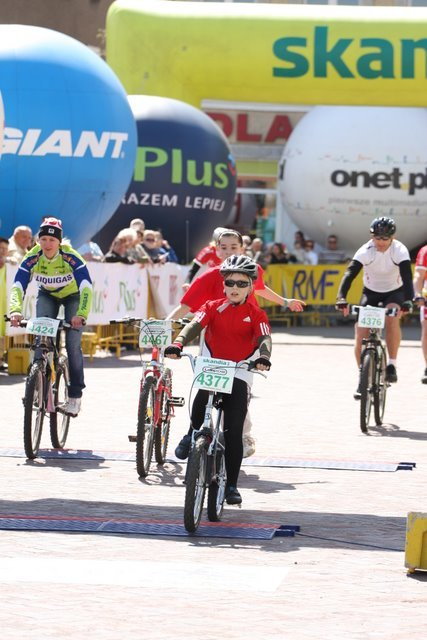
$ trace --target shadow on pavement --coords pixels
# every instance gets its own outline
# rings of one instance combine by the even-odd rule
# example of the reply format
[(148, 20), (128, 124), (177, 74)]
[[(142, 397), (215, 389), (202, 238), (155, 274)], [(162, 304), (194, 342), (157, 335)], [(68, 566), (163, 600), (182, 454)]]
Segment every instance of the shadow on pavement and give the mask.
[[(403, 552), (404, 548), (406, 525), (406, 518), (346, 513), (278, 511), (273, 512), (241, 509), (234, 507), (225, 507), (222, 524), (255, 524), (271, 527), (282, 525), (299, 525), (302, 530), (294, 537), (276, 538), (266, 541), (248, 541), (241, 538), (231, 539), (214, 539), (173, 536), (137, 536), (141, 538), (151, 537), (168, 540), (183, 541), (198, 546), (250, 548), (254, 546), (268, 552), (281, 552), (294, 551), (299, 548), (335, 548)], [(179, 506), (149, 505), (92, 501), (53, 499), (49, 498), (29, 501), (12, 501), (0, 500), (0, 516), (23, 516), (78, 519), (135, 520), (161, 524), (182, 524), (183, 508)], [(101, 533), (104, 535), (124, 536), (122, 534)], [(57, 531), (55, 533), (69, 533)], [(203, 523), (206, 517), (204, 512)]]
[(369, 431), (384, 437), (399, 438), (404, 438), (423, 441), (427, 439), (427, 432), (417, 432), (401, 429), (398, 425), (390, 423), (384, 423), (379, 426), (370, 426)]
[(60, 468), (64, 471), (71, 473), (80, 473), (93, 470), (104, 469), (111, 468), (112, 464), (107, 461), (103, 458), (87, 460), (83, 459), (74, 460), (57, 458), (37, 458), (33, 460), (24, 459), (21, 465), (34, 468), (41, 467), (45, 467)]
[(260, 476), (255, 473), (249, 473), (243, 469), (241, 469), (239, 477), (239, 486), (243, 489), (252, 489), (256, 493), (271, 494), (286, 490), (295, 491), (297, 485), (322, 484), (331, 484), (329, 481), (322, 481), (291, 483), (286, 483), (268, 480), (265, 480)]
[(0, 386), (11, 386), (16, 384), (20, 384), (25, 381), (26, 376), (24, 375), (17, 374), (11, 375), (10, 376), (6, 373), (1, 373), (0, 376)]

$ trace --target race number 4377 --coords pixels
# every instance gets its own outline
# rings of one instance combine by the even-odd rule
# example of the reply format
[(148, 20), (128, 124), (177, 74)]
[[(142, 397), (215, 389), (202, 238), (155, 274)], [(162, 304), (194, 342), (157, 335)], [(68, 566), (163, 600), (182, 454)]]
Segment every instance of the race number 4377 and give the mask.
[(236, 363), (232, 361), (203, 357), (199, 356), (196, 360), (194, 375), (194, 381), (193, 386), (197, 388), (224, 393), (230, 394), (232, 391), (233, 382), (236, 369)]

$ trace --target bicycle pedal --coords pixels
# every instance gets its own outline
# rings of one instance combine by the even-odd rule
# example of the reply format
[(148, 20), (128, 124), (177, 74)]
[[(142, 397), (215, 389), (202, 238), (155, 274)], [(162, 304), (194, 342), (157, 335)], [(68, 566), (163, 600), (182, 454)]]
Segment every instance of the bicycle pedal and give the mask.
[(137, 442), (137, 436), (135, 435), (128, 435), (128, 441), (131, 442)]
[(169, 405), (173, 406), (177, 406), (181, 407), (185, 405), (185, 398), (183, 397), (172, 397), (174, 396), (170, 397), (168, 401)]

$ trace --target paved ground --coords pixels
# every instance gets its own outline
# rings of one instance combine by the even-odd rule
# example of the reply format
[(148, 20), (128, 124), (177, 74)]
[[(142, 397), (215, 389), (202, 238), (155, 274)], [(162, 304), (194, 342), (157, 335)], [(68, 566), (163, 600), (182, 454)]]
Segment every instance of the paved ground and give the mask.
[[(407, 511), (426, 511), (427, 449), (426, 388), (419, 383), (422, 367), (417, 328), (407, 328), (399, 359), (399, 382), (390, 390), (384, 425), (365, 437), (358, 429), (358, 404), (351, 398), (356, 382), (349, 327), (324, 330), (296, 329), (275, 333), (274, 364), (267, 382), (257, 378), (251, 409), (257, 438), (257, 456), (418, 463), (414, 471), (379, 472), (327, 470), (304, 468), (245, 467), (241, 475), (242, 509), (227, 507), (224, 522), (299, 524), (302, 532), (294, 538), (275, 538), (265, 541), (95, 534), (17, 532), (0, 531), (0, 625), (2, 640), (55, 638), (136, 639), (165, 640), (174, 637), (214, 639), (383, 639), (392, 640), (427, 633), (425, 576), (407, 577), (404, 567), (405, 528)], [(181, 522), (183, 497), (182, 465), (168, 463), (164, 469), (155, 468), (146, 481), (138, 481), (133, 462), (68, 460), (26, 462), (24, 458), (2, 457), (0, 514), (63, 515), (79, 517), (135, 518), (165, 522)], [(73, 448), (133, 451), (126, 435), (134, 431), (139, 372), (138, 357), (131, 353), (120, 359), (102, 356), (87, 364), (87, 388), (82, 415), (73, 422), (68, 445)], [(22, 376), (0, 376), (1, 427), (0, 448), (22, 448)], [(189, 362), (175, 363), (175, 393), (186, 394), (190, 383)], [(172, 436), (171, 451), (187, 426), (187, 408), (178, 409)]]

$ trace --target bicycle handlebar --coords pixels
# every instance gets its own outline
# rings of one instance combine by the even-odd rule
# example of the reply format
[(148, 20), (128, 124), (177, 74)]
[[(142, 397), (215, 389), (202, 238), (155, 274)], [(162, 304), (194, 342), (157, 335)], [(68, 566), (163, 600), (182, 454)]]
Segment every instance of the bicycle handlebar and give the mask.
[[(236, 363), (235, 369), (245, 369), (252, 372), (260, 375), (267, 378), (266, 373), (255, 368), (254, 361), (243, 360)], [(186, 352), (182, 352), (180, 357), (188, 357), (190, 361), (193, 371), (195, 367), (195, 362), (198, 357), (202, 357), (200, 355), (196, 356)]]
[[(395, 307), (391, 308), (386, 308), (385, 311), (385, 315), (390, 316), (396, 316), (400, 310), (400, 309), (399, 309)], [(351, 311), (352, 315), (358, 315), (360, 309), (366, 308), (360, 305), (351, 305)], [(384, 308), (382, 307), (377, 307), (380, 308)]]
[[(124, 317), (121, 318), (109, 320), (109, 324), (113, 325), (122, 323), (123, 324), (135, 324), (144, 322), (146, 323), (151, 320), (155, 321), (157, 318), (148, 318), (150, 319), (139, 317)], [(191, 321), (188, 319), (178, 319), (176, 320), (171, 320), (172, 327), (180, 327), (184, 326)]]
[[(78, 330), (71, 325), (71, 323), (65, 322), (65, 321), (61, 319), (59, 324), (59, 328), (69, 329), (74, 330)], [(22, 319), (18, 325), (21, 329), (26, 327), (28, 323), (28, 319)], [(10, 322), (11, 321), (11, 317), (6, 314), (4, 314), (4, 318), (6, 322)], [(82, 324), (86, 324), (85, 322)]]

